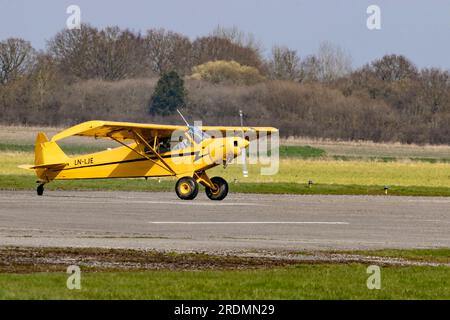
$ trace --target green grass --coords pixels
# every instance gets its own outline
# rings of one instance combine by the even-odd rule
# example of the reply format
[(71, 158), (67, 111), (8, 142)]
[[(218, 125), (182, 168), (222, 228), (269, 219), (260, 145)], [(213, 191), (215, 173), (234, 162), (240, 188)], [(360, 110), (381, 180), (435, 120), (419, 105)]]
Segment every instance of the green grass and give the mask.
[(450, 158), (432, 158), (412, 157), (404, 158), (385, 156), (357, 156), (335, 155), (328, 157), (335, 160), (344, 161), (367, 161), (386, 162), (390, 162), (407, 161), (416, 162), (437, 163), (450, 163)]
[[(315, 194), (334, 195), (385, 195), (384, 186), (378, 185), (367, 186), (363, 185), (349, 185), (327, 184), (315, 184), (310, 187), (306, 184), (290, 183), (242, 183), (229, 186), (231, 191), (243, 193), (292, 194), (298, 194), (311, 195)], [(450, 188), (429, 187), (417, 186), (389, 186), (388, 195), (395, 196), (450, 196)]]
[(311, 180), (316, 184), (327, 185), (385, 186), (411, 186), (434, 187), (450, 188), (450, 164), (446, 163), (434, 163), (403, 161), (394, 162), (372, 161), (346, 161), (315, 159), (306, 159), (291, 158), (287, 159), (280, 159), (278, 173), (274, 175), (269, 175), (265, 176), (261, 174), (261, 168), (268, 166), (260, 165), (249, 165), (249, 178), (245, 179), (242, 178), (242, 168), (237, 165), (231, 165), (227, 168), (217, 167), (208, 172), (211, 175), (219, 175), (232, 182), (235, 177), (241, 181), (256, 183), (299, 183), (304, 184)]
[[(105, 147), (93, 145), (85, 145), (65, 144), (61, 144), (60, 146), (66, 154), (71, 155), (83, 154), (92, 153), (100, 151), (105, 150)], [(34, 152), (34, 144), (24, 144), (4, 143), (0, 143), (0, 152)]]
[(308, 146), (285, 146), (281, 145), (279, 149), (279, 156), (282, 157), (286, 157), (307, 158), (311, 158), (324, 157), (326, 154), (325, 150)]
[[(218, 256), (203, 254), (92, 248), (1, 248), (0, 253), (4, 273), (0, 273), (0, 299), (450, 299), (450, 266), (381, 266), (381, 290), (369, 290), (366, 285), (369, 275), (367, 271), (368, 263), (296, 263), (291, 260), (285, 260), (231, 256)], [(339, 251), (335, 253), (360, 254), (374, 256), (396, 257), (411, 260), (448, 262), (450, 249), (436, 249), (356, 251)], [(70, 290), (66, 288), (67, 274), (63, 272), (68, 265), (81, 263), (81, 290)], [(55, 263), (44, 258), (51, 255), (54, 259), (64, 258), (65, 263)], [(321, 252), (301, 252), (298, 254), (315, 255)], [(138, 270), (128, 268), (127, 264), (140, 266)], [(30, 259), (38, 259), (37, 264), (29, 264)]]
[(377, 156), (371, 155), (345, 155), (327, 154), (326, 150), (322, 148), (307, 146), (285, 145), (281, 145), (279, 149), (279, 154), (280, 158), (288, 158), (311, 159), (311, 158), (327, 160), (352, 161), (366, 161), (386, 162), (409, 161), (415, 162), (438, 163), (450, 163), (450, 154), (446, 157), (442, 156), (438, 157), (423, 157), (402, 155), (394, 156), (387, 156), (381, 154)]
[[(263, 165), (249, 165), (249, 178), (243, 178), (241, 165), (230, 165), (225, 169), (219, 166), (208, 171), (209, 176), (223, 176), (230, 184), (231, 192), (259, 193), (320, 194), (383, 195), (385, 186), (389, 186), (388, 195), (432, 196), (450, 196), (450, 163), (437, 163), (404, 161), (386, 162), (382, 160), (350, 160), (346, 161), (325, 159), (312, 156), (318, 152), (303, 148), (292, 149), (303, 153), (305, 157), (309, 154), (309, 158), (289, 157), (280, 158), (279, 170), (276, 175), (262, 176), (261, 171)], [(54, 181), (45, 188), (50, 189), (127, 190), (148, 191), (173, 191), (175, 180), (163, 180), (159, 184), (156, 179), (151, 179), (147, 182), (143, 179), (109, 179), (111, 180), (71, 181)], [(30, 164), (34, 162), (33, 152), (3, 151), (0, 155), (0, 189), (34, 189), (36, 179), (33, 171), (29, 171), (18, 168), (19, 164)], [(314, 182), (311, 188), (306, 187), (309, 180)]]
[[(247, 193), (278, 194), (301, 194), (310, 195), (317, 194), (340, 195), (385, 195), (383, 186), (345, 185), (315, 184), (310, 187), (306, 184), (292, 183), (236, 183), (230, 182), (230, 192)], [(46, 190), (95, 190), (99, 191), (103, 190), (108, 191), (174, 191), (175, 180), (171, 179), (163, 179), (159, 183), (157, 179), (150, 179), (146, 181), (142, 178), (138, 179), (104, 179), (82, 180), (54, 181), (46, 185)], [(389, 186), (388, 195), (397, 196), (450, 196), (450, 188), (415, 186)], [(0, 175), (0, 189), (7, 190), (31, 190), (36, 188), (35, 177), (28, 175)]]
[(381, 290), (368, 290), (366, 284), (368, 276), (365, 265), (358, 264), (348, 265), (303, 265), (265, 270), (194, 271), (101, 272), (97, 273), (82, 273), (81, 280), (82, 290), (68, 290), (66, 286), (67, 274), (61, 273), (16, 274), (0, 274), (0, 299), (450, 299), (450, 269), (446, 267), (385, 267), (381, 269)]
[[(408, 160), (417, 162), (440, 163), (450, 163), (450, 158), (405, 157), (383, 156), (368, 156), (346, 155), (328, 155), (324, 149), (308, 146), (300, 146), (282, 145), (279, 149), (279, 156), (282, 158), (296, 158), (303, 159), (320, 158), (325, 160), (328, 159), (344, 161), (372, 161), (391, 162)], [(106, 146), (101, 146), (89, 144), (85, 145), (71, 144), (63, 144), (60, 145), (64, 152), (69, 155), (87, 154), (105, 150)], [(0, 152), (34, 152), (34, 144), (0, 143)]]
[[(314, 158), (318, 157), (322, 157), (326, 155), (325, 151), (321, 149), (308, 146), (280, 146), (279, 153), (280, 157)], [(70, 155), (91, 153), (100, 151), (105, 150), (105, 146), (90, 145), (86, 145), (68, 144), (61, 143), (60, 146), (66, 154)], [(3, 143), (0, 143), (0, 152), (34, 152), (34, 144)]]
[[(103, 179), (81, 180), (53, 181), (45, 186), (46, 190), (96, 190), (119, 191), (174, 191), (175, 181), (169, 180), (162, 180), (159, 182), (155, 179), (149, 179), (147, 182), (143, 177), (138, 179)], [(35, 182), (36, 178), (34, 176), (26, 175), (0, 175), (0, 189), (9, 190), (24, 190), (35, 189), (37, 185)]]
[[(399, 258), (416, 261), (423, 261), (441, 263), (450, 263), (450, 249), (446, 248), (440, 248), (438, 249), (410, 249), (406, 250), (398, 249), (368, 250), (359, 250), (347, 252), (347, 253), (361, 255), (395, 258)], [(342, 251), (338, 253), (346, 253)]]

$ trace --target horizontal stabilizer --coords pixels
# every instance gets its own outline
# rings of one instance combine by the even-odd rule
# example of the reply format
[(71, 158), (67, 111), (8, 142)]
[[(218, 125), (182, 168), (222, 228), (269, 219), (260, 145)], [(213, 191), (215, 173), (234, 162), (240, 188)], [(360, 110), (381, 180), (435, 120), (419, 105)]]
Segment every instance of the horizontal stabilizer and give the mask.
[(27, 165), (23, 164), (25, 165), (19, 165), (18, 168), (29, 170), (34, 170), (32, 169), (33, 165)]
[(32, 165), (20, 165), (17, 167), (24, 169), (32, 170), (37, 169), (61, 169), (65, 167), (69, 163), (53, 163), (55, 164), (50, 164)]

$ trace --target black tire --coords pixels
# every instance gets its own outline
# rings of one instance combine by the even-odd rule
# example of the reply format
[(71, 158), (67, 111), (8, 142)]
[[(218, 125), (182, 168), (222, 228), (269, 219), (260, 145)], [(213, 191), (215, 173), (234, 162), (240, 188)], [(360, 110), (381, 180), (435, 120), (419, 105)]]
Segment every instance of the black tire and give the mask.
[(175, 190), (178, 197), (183, 200), (193, 200), (198, 194), (199, 188), (198, 184), (194, 178), (190, 177), (183, 177), (178, 180), (175, 187)]
[(218, 189), (214, 192), (211, 188), (207, 187), (205, 188), (206, 194), (210, 200), (222, 200), (227, 196), (228, 192), (229, 189), (228, 184), (223, 178), (219, 177), (214, 177), (210, 179), (212, 182), (217, 188)]
[(37, 194), (38, 196), (42, 196), (44, 191), (44, 184), (40, 184), (37, 188)]

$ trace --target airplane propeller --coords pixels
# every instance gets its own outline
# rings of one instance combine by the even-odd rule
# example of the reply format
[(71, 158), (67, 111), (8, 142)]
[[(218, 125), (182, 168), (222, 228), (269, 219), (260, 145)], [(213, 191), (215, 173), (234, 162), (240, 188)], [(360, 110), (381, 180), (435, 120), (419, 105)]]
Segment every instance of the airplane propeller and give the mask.
[[(243, 168), (243, 175), (244, 177), (248, 177), (248, 173), (246, 157), (246, 148), (244, 147), (242, 148), (241, 149), (242, 162)], [(240, 118), (240, 122), (242, 130), (241, 131), (242, 135), (242, 139), (246, 140), (245, 139), (245, 137), (243, 125), (243, 114), (242, 110), (239, 110)]]

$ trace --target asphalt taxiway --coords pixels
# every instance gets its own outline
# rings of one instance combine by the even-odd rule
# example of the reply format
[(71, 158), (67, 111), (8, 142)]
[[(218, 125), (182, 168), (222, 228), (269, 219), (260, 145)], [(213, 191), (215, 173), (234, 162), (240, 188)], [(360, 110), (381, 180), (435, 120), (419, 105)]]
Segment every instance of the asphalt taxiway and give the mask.
[(427, 197), (353, 196), (231, 194), (222, 202), (211, 201), (201, 194), (194, 201), (181, 201), (174, 193), (132, 192), (57, 191), (47, 191), (41, 198), (32, 191), (0, 191), (0, 245), (5, 246), (90, 247), (106, 247), (209, 252), (250, 250), (288, 250), (406, 248), (450, 247), (450, 198)]

